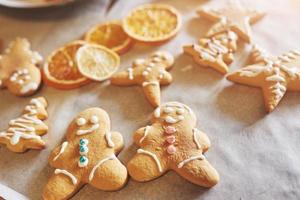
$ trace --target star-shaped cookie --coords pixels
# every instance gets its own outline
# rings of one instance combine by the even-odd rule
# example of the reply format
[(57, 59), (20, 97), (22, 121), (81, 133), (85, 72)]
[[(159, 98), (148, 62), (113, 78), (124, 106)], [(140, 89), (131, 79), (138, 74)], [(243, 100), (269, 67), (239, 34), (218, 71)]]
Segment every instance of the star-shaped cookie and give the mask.
[(251, 38), (251, 30), (250, 25), (255, 23), (261, 19), (262, 19), (265, 14), (261, 12), (254, 10), (246, 9), (239, 5), (231, 5), (221, 9), (216, 10), (214, 9), (210, 9), (204, 8), (197, 11), (200, 16), (217, 23), (208, 31), (208, 36), (211, 36), (221, 32), (227, 31), (229, 29), (233, 31), (241, 38), (250, 44)]
[(156, 107), (160, 105), (160, 85), (165, 85), (170, 84), (172, 80), (172, 76), (168, 71), (172, 66), (174, 62), (174, 58), (171, 54), (167, 52), (160, 51), (154, 53), (147, 59), (137, 59), (133, 62), (133, 66), (129, 68), (125, 71), (115, 74), (111, 79), (111, 83), (115, 85), (125, 86), (138, 85), (142, 86), (145, 95), (148, 100), (152, 106)]
[(262, 88), (264, 96), (266, 108), (268, 112), (272, 112), (281, 100), (287, 91), (300, 91), (300, 51), (291, 51), (282, 55), (277, 57), (270, 55), (263, 50), (254, 45), (252, 55), (252, 59), (254, 62), (254, 64), (247, 66), (232, 73), (228, 75), (227, 79), (234, 82), (251, 86), (258, 87)]

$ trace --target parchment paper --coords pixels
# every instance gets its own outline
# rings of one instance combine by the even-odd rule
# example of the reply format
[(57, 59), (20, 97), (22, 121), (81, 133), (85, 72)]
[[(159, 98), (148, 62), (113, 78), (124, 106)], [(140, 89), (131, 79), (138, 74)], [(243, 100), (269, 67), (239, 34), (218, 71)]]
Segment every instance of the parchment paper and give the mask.
[[(87, 185), (72, 199), (197, 199), (214, 200), (225, 199), (241, 200), (300, 199), (300, 94), (288, 92), (276, 110), (270, 114), (266, 114), (261, 91), (255, 88), (232, 84), (215, 71), (197, 66), (190, 57), (182, 55), (182, 45), (194, 42), (206, 32), (212, 24), (204, 19), (198, 18), (195, 13), (195, 8), (201, 6), (220, 7), (231, 0), (202, 1), (198, 0), (166, 0), (158, 2), (168, 3), (175, 6), (183, 14), (183, 27), (178, 36), (170, 42), (159, 47), (137, 45), (128, 53), (122, 56), (122, 69), (126, 69), (135, 58), (146, 56), (157, 49), (170, 50), (176, 57), (176, 63), (172, 71), (174, 83), (162, 89), (162, 101), (180, 101), (190, 106), (195, 112), (198, 118), (198, 128), (207, 133), (213, 144), (205, 156), (219, 172), (221, 179), (218, 185), (210, 189), (205, 189), (191, 184), (173, 172), (168, 173), (162, 177), (148, 183), (140, 183), (130, 180), (124, 189), (116, 192), (104, 192)], [(49, 132), (44, 138), (49, 146), (44, 151), (30, 151), (24, 154), (13, 154), (5, 148), (0, 148), (0, 182), (33, 199), (40, 199), (43, 188), (54, 169), (48, 166), (47, 160), (50, 152), (55, 146), (63, 141), (66, 128), (75, 115), (82, 110), (94, 106), (102, 107), (110, 114), (113, 130), (121, 131), (125, 139), (126, 145), (119, 157), (125, 164), (135, 154), (137, 147), (132, 144), (132, 133), (138, 128), (146, 125), (153, 109), (145, 99), (139, 87), (117, 87), (106, 82), (91, 84), (76, 90), (62, 91), (45, 87), (35, 96), (45, 95), (49, 102)], [(127, 12), (137, 5), (151, 1), (133, 0), (120, 0), (106, 17), (101, 10), (107, 1), (91, 0), (77, 3), (64, 8), (22, 11), (0, 8), (0, 36), (7, 41), (17, 36), (24, 36), (32, 41), (34, 49), (38, 50), (45, 56), (59, 46), (78, 37), (92, 25), (96, 23), (125, 16)], [(242, 5), (267, 11), (268, 15), (260, 22), (253, 26), (253, 41), (276, 55), (292, 49), (300, 49), (300, 1), (296, 0), (243, 0)], [(18, 116), (30, 98), (18, 98), (5, 91), (0, 91), (0, 128), (5, 129), (10, 119)], [(231, 66), (231, 70), (241, 68), (248, 62), (249, 46), (240, 44), (235, 63)], [(184, 73), (181, 69), (190, 65), (194, 68)]]

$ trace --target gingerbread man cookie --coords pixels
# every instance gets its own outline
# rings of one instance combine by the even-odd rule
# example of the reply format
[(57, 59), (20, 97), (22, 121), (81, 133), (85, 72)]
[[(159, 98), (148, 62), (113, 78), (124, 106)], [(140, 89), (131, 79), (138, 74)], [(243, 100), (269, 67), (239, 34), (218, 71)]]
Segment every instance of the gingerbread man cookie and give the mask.
[(43, 198), (49, 200), (67, 199), (71, 197), (85, 184), (89, 184), (99, 189), (108, 191), (117, 190), (123, 187), (127, 180), (127, 171), (125, 166), (120, 162), (116, 156), (121, 150), (123, 147), (123, 139), (121, 134), (117, 132), (111, 132), (110, 127), (110, 120), (108, 114), (103, 110), (99, 108), (91, 108), (83, 111), (72, 121), (68, 129), (65, 142), (61, 145), (55, 148), (50, 156), (49, 161), (50, 165), (55, 168), (53, 176), (51, 177), (46, 186), (43, 193)]
[(265, 13), (257, 11), (252, 9), (244, 8), (240, 5), (230, 5), (220, 10), (214, 9), (210, 9), (204, 8), (199, 10), (198, 13), (200, 16), (217, 23), (209, 30), (207, 35), (210, 36), (226, 31), (231, 30), (237, 34), (240, 38), (249, 43), (250, 43), (251, 39), (251, 30), (250, 25), (255, 23), (264, 17)]
[(10, 92), (18, 96), (26, 96), (31, 95), (35, 93), (39, 87), (41, 83), (41, 74), (39, 68), (36, 66), (42, 61), (42, 57), (36, 52), (31, 51), (30, 47), (30, 43), (26, 39), (22, 38), (17, 38), (15, 41), (11, 42), (9, 46), (5, 51), (5, 52), (0, 58), (0, 88), (5, 88), (7, 87)]
[(255, 63), (232, 73), (228, 75), (227, 79), (234, 82), (247, 85), (261, 88), (264, 94), (265, 106), (268, 112), (272, 112), (279, 103), (287, 91), (300, 91), (300, 51), (291, 51), (280, 56), (276, 57), (269, 54), (265, 51), (258, 47), (254, 45), (251, 60)]
[(152, 121), (152, 125), (141, 128), (134, 133), (134, 142), (140, 147), (137, 151), (137, 153), (128, 163), (127, 168), (130, 175), (134, 180), (142, 182), (152, 180), (164, 174), (169, 170), (173, 170), (189, 181), (195, 184), (206, 187), (213, 187), (219, 180), (219, 176), (216, 170), (212, 167), (203, 154), (210, 148), (210, 141), (206, 134), (195, 128), (196, 124), (196, 117), (192, 110), (186, 105), (176, 102), (169, 102), (157, 108), (154, 112)]
[(171, 74), (167, 71), (171, 68), (174, 63), (174, 58), (171, 54), (167, 52), (160, 51), (154, 53), (147, 59), (137, 59), (133, 62), (133, 66), (126, 71), (115, 74), (111, 79), (111, 83), (115, 85), (125, 86), (138, 85), (142, 86), (145, 95), (152, 106), (156, 107), (160, 105), (161, 98), (160, 91), (160, 85), (166, 85), (172, 83), (172, 78)]
[(223, 74), (227, 73), (229, 69), (228, 65), (232, 63), (234, 59), (233, 53), (237, 51), (237, 42), (238, 38), (236, 34), (232, 31), (228, 30), (228, 31), (220, 33), (210, 37), (200, 39), (198, 44), (188, 45), (183, 47), (185, 53), (193, 57), (194, 59), (199, 65), (212, 68)]
[(22, 115), (18, 118), (14, 119), (9, 122), (9, 127), (6, 131), (0, 132), (0, 143), (6, 145), (9, 150), (19, 153), (24, 152), (29, 149), (41, 149), (45, 148), (45, 142), (41, 139), (41, 135), (46, 134), (48, 130), (48, 126), (43, 122), (48, 116), (46, 109), (47, 105), (45, 98), (39, 97), (40, 98), (35, 98), (31, 100), (29, 104), (25, 108)]

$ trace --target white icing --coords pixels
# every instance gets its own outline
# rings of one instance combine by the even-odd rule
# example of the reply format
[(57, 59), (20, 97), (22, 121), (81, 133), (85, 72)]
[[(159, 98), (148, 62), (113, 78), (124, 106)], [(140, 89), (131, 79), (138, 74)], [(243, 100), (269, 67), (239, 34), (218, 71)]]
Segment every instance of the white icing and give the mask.
[(30, 92), (28, 91), (36, 90), (38, 88), (38, 84), (34, 82), (31, 82), (23, 86), (20, 92), (23, 94)]
[(103, 158), (105, 159), (99, 161), (93, 168), (90, 174), (89, 175), (89, 181), (91, 182), (93, 180), (94, 174), (97, 169), (98, 168), (104, 163), (107, 161), (111, 160), (116, 159), (116, 157), (114, 154), (106, 158)]
[(85, 162), (80, 162), (80, 159), (78, 162), (78, 166), (81, 168), (86, 167), (88, 165), (89, 161), (87, 157), (86, 158)]
[(286, 81), (285, 78), (280, 75), (280, 71), (279, 68), (274, 68), (275, 74), (266, 78), (266, 81), (271, 81), (280, 82), (284, 82)]
[(157, 107), (154, 112), (154, 114), (155, 118), (159, 118), (161, 113), (161, 111), (160, 107)]
[(197, 135), (201, 134), (200, 133), (200, 131), (198, 129), (194, 128), (193, 131), (193, 139), (198, 149), (201, 149), (201, 145), (197, 139)]
[(60, 169), (56, 169), (54, 173), (57, 174), (63, 174), (69, 177), (71, 180), (74, 186), (75, 185), (77, 184), (77, 179), (74, 175), (69, 172), (65, 170)]
[(144, 134), (142, 138), (140, 139), (139, 143), (142, 143), (147, 136), (149, 132), (150, 126), (146, 126), (144, 130)]
[(97, 116), (93, 115), (90, 120), (92, 122), (90, 123), (97, 124), (99, 122), (99, 118)]
[(182, 108), (178, 108), (176, 112), (176, 113), (181, 115), (185, 113), (183, 112), (186, 111)]
[(178, 116), (177, 119), (171, 116), (167, 116), (165, 119), (165, 122), (172, 124), (177, 123), (180, 121), (181, 121), (185, 118), (182, 116)]
[(193, 156), (183, 161), (178, 164), (178, 168), (182, 168), (183, 166), (189, 162), (193, 161), (194, 160), (204, 160), (205, 159), (204, 155), (200, 155), (198, 156)]
[(82, 126), (86, 124), (86, 122), (87, 122), (85, 118), (79, 118), (76, 120), (76, 124), (79, 126)]
[(168, 114), (174, 111), (175, 110), (171, 107), (164, 107), (163, 110), (163, 112)]
[(98, 124), (93, 124), (89, 129), (83, 130), (79, 130), (77, 131), (77, 135), (82, 135), (91, 133), (99, 128), (101, 126)]
[(24, 139), (35, 139), (40, 140), (41, 138), (41, 137), (37, 135), (27, 134), (24, 133), (20, 131), (16, 131), (16, 130), (12, 132), (1, 132), (0, 137), (10, 137), (10, 141), (11, 145), (15, 145), (18, 144), (21, 138)]
[(128, 76), (129, 80), (133, 80), (134, 78), (133, 72), (133, 68), (129, 68), (127, 69), (128, 73)]
[(113, 148), (115, 146), (113, 142), (111, 136), (112, 138), (111, 132), (107, 130), (105, 133), (105, 138), (107, 142), (108, 146), (108, 147)]
[(60, 152), (54, 157), (53, 161), (55, 161), (59, 158), (61, 154), (63, 154), (68, 145), (68, 142), (64, 141), (66, 142), (63, 142), (63, 144), (61, 146)]
[(143, 82), (142, 86), (145, 87), (149, 85), (152, 85), (159, 86), (159, 82), (157, 81), (146, 81), (144, 82)]
[(149, 156), (153, 158), (158, 168), (159, 172), (162, 172), (163, 171), (161, 165), (161, 164), (159, 160), (155, 154), (151, 152), (141, 149), (138, 149), (137, 152), (139, 154), (144, 154)]

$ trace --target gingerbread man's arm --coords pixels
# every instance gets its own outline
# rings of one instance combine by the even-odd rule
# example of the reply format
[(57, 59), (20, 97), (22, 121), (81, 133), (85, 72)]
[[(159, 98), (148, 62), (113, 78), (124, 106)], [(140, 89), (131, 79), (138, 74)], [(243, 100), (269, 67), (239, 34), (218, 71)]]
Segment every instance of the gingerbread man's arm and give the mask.
[(150, 129), (151, 131), (152, 126), (145, 126), (147, 127), (143, 127), (137, 130), (133, 135), (134, 143), (139, 146), (140, 146), (140, 145), (146, 138), (149, 134)]
[(210, 140), (207, 135), (203, 132), (195, 128), (193, 130), (193, 139), (196, 144), (196, 145), (198, 149), (202, 149), (203, 153), (207, 151), (210, 148), (211, 144)]
[(115, 152), (118, 153), (123, 149), (124, 145), (124, 141), (122, 136), (121, 133), (117, 132), (111, 132), (111, 135), (114, 146)]
[(165, 71), (163, 74), (163, 78), (160, 80), (160, 84), (163, 85), (167, 85), (171, 83), (173, 79), (171, 74), (169, 72)]
[(60, 145), (55, 148), (51, 153), (49, 157), (49, 163), (53, 166), (55, 166), (56, 161), (60, 160), (61, 157), (65, 152), (68, 147), (69, 143), (66, 141), (64, 142)]
[(112, 76), (111, 81), (112, 84), (115, 85), (124, 86), (128, 86), (135, 85), (136, 83), (136, 79), (134, 78), (133, 69), (134, 68), (128, 68), (127, 71), (123, 71), (116, 74)]

